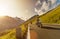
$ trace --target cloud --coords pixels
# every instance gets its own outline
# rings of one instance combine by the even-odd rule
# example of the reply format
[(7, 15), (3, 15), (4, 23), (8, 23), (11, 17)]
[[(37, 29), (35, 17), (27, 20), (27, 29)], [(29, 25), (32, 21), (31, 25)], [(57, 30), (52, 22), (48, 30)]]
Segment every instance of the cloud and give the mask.
[(57, 1), (58, 0), (51, 0), (52, 4), (55, 4)]
[(39, 1), (37, 1), (36, 6), (38, 7), (35, 7), (35, 12), (36, 12), (40, 15), (41, 15), (53, 8), (57, 1), (58, 0), (42, 0), (44, 1), (41, 0)]
[[(29, 10), (25, 12), (27, 13), (23, 13), (24, 15), (24, 19), (26, 17), (28, 19), (34, 15), (37, 15), (37, 13), (40, 15), (44, 14), (46, 12), (50, 9), (53, 8), (54, 5), (56, 4), (57, 0), (24, 0), (21, 4), (23, 5), (20, 5), (20, 1), (19, 4), (20, 6), (18, 7), (23, 6), (25, 11), (26, 9)], [(26, 8), (25, 9), (25, 7), (26, 7)]]

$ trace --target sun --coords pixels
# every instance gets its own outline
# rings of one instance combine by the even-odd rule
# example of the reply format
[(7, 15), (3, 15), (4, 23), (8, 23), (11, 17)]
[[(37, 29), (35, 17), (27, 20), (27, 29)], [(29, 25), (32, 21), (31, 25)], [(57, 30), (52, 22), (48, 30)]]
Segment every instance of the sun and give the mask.
[(7, 5), (2, 4), (1, 6), (0, 4), (0, 16), (4, 16), (8, 14), (8, 9)]

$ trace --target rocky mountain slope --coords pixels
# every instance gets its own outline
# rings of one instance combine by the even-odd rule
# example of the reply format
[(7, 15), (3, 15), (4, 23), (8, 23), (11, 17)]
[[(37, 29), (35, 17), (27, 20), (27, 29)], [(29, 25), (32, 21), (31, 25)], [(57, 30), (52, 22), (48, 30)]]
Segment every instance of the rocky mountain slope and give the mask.
[(23, 20), (19, 18), (18, 20), (18, 18), (14, 18), (7, 16), (2, 16), (4, 17), (0, 17), (0, 31), (6, 30), (7, 29), (11, 29), (16, 27), (25, 21), (23, 21)]

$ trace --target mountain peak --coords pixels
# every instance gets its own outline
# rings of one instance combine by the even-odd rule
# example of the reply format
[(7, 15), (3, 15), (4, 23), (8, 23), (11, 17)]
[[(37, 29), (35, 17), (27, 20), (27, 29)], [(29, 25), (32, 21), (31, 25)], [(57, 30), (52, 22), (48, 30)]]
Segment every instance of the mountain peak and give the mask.
[(0, 19), (0, 31), (3, 30), (13, 28), (17, 27), (19, 25), (24, 22), (22, 19), (18, 19), (18, 20), (12, 17), (8, 16), (1, 16)]

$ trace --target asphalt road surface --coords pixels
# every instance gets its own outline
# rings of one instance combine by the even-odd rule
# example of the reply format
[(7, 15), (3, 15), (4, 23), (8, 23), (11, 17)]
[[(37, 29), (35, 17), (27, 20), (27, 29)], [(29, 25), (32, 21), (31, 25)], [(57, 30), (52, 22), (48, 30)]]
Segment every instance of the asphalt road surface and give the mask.
[[(46, 27), (46, 25), (41, 28), (36, 25), (34, 25), (34, 24), (30, 26), (31, 30), (30, 28), (30, 33), (31, 39), (60, 39), (60, 27), (59, 29), (60, 26), (56, 27), (55, 26), (55, 25), (47, 25)], [(53, 26), (53, 28), (51, 27)]]

